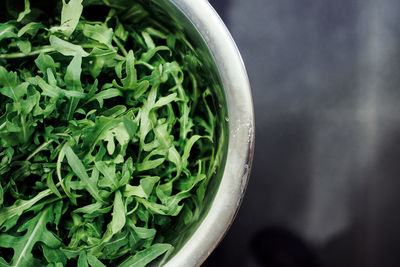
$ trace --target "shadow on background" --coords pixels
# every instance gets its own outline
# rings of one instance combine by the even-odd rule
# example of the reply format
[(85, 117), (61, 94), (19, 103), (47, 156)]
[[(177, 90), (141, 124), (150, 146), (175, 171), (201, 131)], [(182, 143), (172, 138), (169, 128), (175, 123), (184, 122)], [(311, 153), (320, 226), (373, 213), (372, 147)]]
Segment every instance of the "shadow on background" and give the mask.
[[(225, 266), (258, 267), (255, 257), (265, 255), (271, 256), (275, 253), (280, 253), (287, 249), (287, 254), (296, 253), (291, 249), (304, 246), (305, 253), (312, 254), (310, 250), (296, 234), (283, 229), (288, 225), (288, 220), (300, 220), (305, 207), (308, 201), (310, 171), (309, 167), (311, 163), (307, 152), (311, 144), (310, 136), (313, 120), (302, 114), (282, 116), (278, 119), (271, 117), (268, 126), (258, 125), (256, 130), (258, 138), (255, 153), (256, 163), (253, 168), (252, 175), (253, 179), (258, 179), (258, 183), (251, 181), (241, 210), (231, 229), (220, 245), (210, 257), (204, 266), (208, 267)], [(274, 249), (273, 243), (281, 237), (282, 246)], [(270, 246), (265, 252), (261, 247), (256, 251), (257, 244)], [(266, 225), (277, 225), (282, 228), (266, 228), (265, 221), (270, 223)], [(270, 260), (278, 260), (279, 255), (275, 255)], [(299, 266), (305, 265), (283, 265), (280, 267)], [(272, 267), (278, 267), (281, 265), (272, 265)]]
[(256, 148), (251, 178), (244, 201), (236, 219), (226, 237), (203, 266), (257, 267), (270, 265), (274, 267), (302, 266), (302, 258), (310, 266), (398, 267), (400, 262), (398, 244), (400, 240), (400, 148), (400, 114), (400, 2), (396, 0), (339, 0), (335, 1), (313, 0), (212, 0), (211, 2), (227, 24), (242, 53), (251, 80), (256, 118)]
[(321, 267), (316, 254), (302, 239), (292, 232), (279, 226), (277, 227), (270, 227), (256, 233), (252, 238), (251, 245), (251, 249), (256, 259), (260, 266), (269, 267)]

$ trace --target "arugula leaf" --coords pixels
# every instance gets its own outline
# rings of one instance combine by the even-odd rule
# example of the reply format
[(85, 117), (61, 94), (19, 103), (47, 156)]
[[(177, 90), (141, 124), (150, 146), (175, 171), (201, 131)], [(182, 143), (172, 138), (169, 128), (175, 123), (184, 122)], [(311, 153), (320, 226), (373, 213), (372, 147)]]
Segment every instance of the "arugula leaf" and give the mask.
[(112, 163), (109, 167), (105, 162), (99, 161), (100, 162), (95, 162), (95, 165), (97, 169), (104, 177), (104, 179), (99, 181), (99, 186), (108, 187), (113, 191), (117, 189), (119, 186), (118, 180), (116, 172), (116, 165)]
[(41, 244), (42, 250), (43, 250), (43, 254), (47, 261), (47, 262), (52, 263), (54, 263), (57, 267), (57, 263), (58, 264), (62, 266), (65, 266), (67, 262), (67, 258), (65, 254), (58, 248), (52, 248), (44, 244)]
[(18, 22), (21, 22), (24, 18), (27, 15), (31, 12), (30, 5), (30, 1), (28, 0), (24, 0), (25, 7), (24, 11), (22, 11), (19, 15), (17, 19)]
[(17, 73), (13, 72), (8, 72), (4, 67), (0, 66), (0, 86), (2, 86), (2, 88), (0, 88), (0, 93), (10, 98), (16, 102), (18, 102), (27, 92), (27, 87), (25, 83), (23, 86), (20, 83), (19, 85)]
[(67, 105), (66, 116), (66, 120), (71, 120), (76, 109), (79, 103), (79, 96), (81, 92), (82, 94), (83, 89), (81, 84), (82, 58), (80, 55), (75, 55), (74, 57), (68, 66), (66, 71), (65, 80), (66, 87), (69, 93), (74, 93), (73, 97), (69, 100), (69, 104)]
[(113, 216), (111, 222), (107, 225), (107, 229), (102, 239), (102, 242), (98, 246), (93, 248), (91, 251), (94, 255), (100, 254), (100, 252), (104, 247), (112, 238), (115, 234), (119, 233), (122, 230), (126, 223), (126, 214), (125, 207), (123, 202), (122, 195), (120, 191), (116, 191), (115, 193), (114, 200), (112, 216)]
[(90, 179), (82, 162), (74, 152), (70, 146), (66, 145), (65, 148), (65, 155), (70, 166), (73, 171), (78, 177), (95, 200), (99, 201), (100, 202), (104, 202), (99, 193), (99, 191), (97, 187), (97, 181), (93, 179)]
[(102, 108), (104, 103), (104, 100), (111, 99), (116, 97), (123, 96), (122, 92), (120, 90), (113, 88), (109, 88), (111, 89), (104, 90), (93, 96), (89, 99), (88, 98), (87, 103), (97, 100), (101, 109)]
[(121, 78), (122, 86), (118, 85), (116, 81), (114, 79), (113, 83), (116, 87), (121, 89), (128, 90), (133, 90), (135, 87), (137, 83), (137, 73), (134, 65), (135, 61), (134, 55), (132, 49), (128, 54), (126, 58), (126, 77), (122, 79)]
[(53, 35), (51, 35), (49, 39), (51, 46), (57, 51), (65, 56), (72, 56), (79, 55), (82, 57), (87, 57), (89, 54), (79, 45), (73, 44), (69, 42), (63, 40)]
[[(2, 17), (5, 21), (11, 16), (16, 19), (0, 22), (0, 253), (0, 266), (28, 266), (32, 265), (61, 266), (145, 266), (161, 260), (160, 264), (167, 260), (174, 246), (203, 215), (208, 186), (224, 159), (226, 126), (224, 105), (217, 103), (216, 91), (220, 89), (210, 78), (200, 53), (191, 44), (182, 30), (167, 19), (161, 10), (143, 0), (66, 0), (51, 2), (25, 0), (14, 6), (12, 0), (7, 0), (7, 13)], [(108, 15), (94, 22), (88, 18), (99, 16), (83, 11), (83, 7), (90, 11), (93, 4)], [(13, 249), (15, 254), (9, 255), (8, 249)], [(61, 13), (58, 17), (53, 14), (61, 9)], [(40, 10), (46, 4), (48, 11)]]
[(82, 0), (71, 0), (67, 3), (63, 0), (62, 0), (63, 4), (63, 6), (61, 14), (61, 25), (58, 27), (54, 27), (50, 30), (54, 32), (57, 31), (62, 32), (66, 37), (70, 37), (75, 30), (79, 22), (83, 9)]
[(87, 255), (85, 251), (81, 251), (79, 255), (78, 263), (78, 267), (87, 267), (89, 266), (87, 260)]
[[(109, 235), (113, 235), (117, 233), (122, 230), (122, 229), (125, 225), (126, 219), (125, 212), (126, 214), (125, 209), (121, 193), (120, 191), (116, 191), (114, 201), (114, 207), (112, 215), (113, 215), (113, 218), (111, 222), (108, 227), (109, 232)], [(107, 239), (109, 236), (108, 237), (106, 232)]]
[(9, 266), (8, 263), (3, 259), (5, 258), (0, 257), (0, 266), (3, 267), (8, 267)]
[(89, 265), (93, 267), (104, 267), (107, 265), (105, 265), (99, 260), (94, 256), (91, 254), (86, 254), (85, 250), (84, 252), (83, 250), (80, 254), (78, 261), (78, 267), (88, 267)]
[(19, 48), (21, 52), (25, 54), (29, 54), (31, 51), (31, 43), (28, 41), (24, 40), (20, 40), (16, 42), (17, 47)]
[(76, 205), (77, 203), (76, 199), (77, 195), (70, 192), (70, 189), (65, 184), (66, 181), (68, 181), (67, 177), (71, 177), (71, 175), (70, 175), (63, 179), (62, 172), (62, 162), (64, 159), (66, 155), (66, 152), (67, 144), (64, 144), (64, 145), (60, 150), (57, 158), (56, 169), (58, 179), (61, 186), (63, 190), (66, 195), (71, 201), (72, 203)]
[(51, 56), (43, 53), (42, 52), (34, 62), (37, 67), (43, 75), (44, 77), (42, 78), (47, 79), (48, 79), (47, 75), (49, 69), (53, 74), (56, 73), (56, 64)]
[(40, 29), (44, 29), (46, 27), (41, 23), (35, 22), (31, 22), (29, 23), (23, 27), (18, 31), (18, 37), (22, 37), (23, 35), (28, 34), (32, 37), (36, 36), (36, 35)]
[(128, 184), (125, 189), (124, 192), (124, 196), (126, 197), (135, 196), (147, 199), (147, 197), (148, 199), (153, 191), (154, 185), (161, 179), (158, 177), (145, 177), (147, 178), (142, 178), (140, 181), (140, 185), (138, 186), (132, 186)]
[(27, 231), (24, 235), (20, 236), (14, 236), (6, 234), (0, 234), (0, 247), (12, 248), (14, 251), (14, 255), (10, 264), (17, 267), (30, 265), (30, 263), (33, 259), (31, 252), (34, 246), (38, 242), (44, 242), (48, 247), (56, 248), (60, 246), (61, 244), (60, 240), (55, 237), (54, 234), (47, 230), (46, 224), (52, 222), (53, 218), (53, 211), (51, 206), (37, 215), (20, 228), (19, 232)]
[(57, 196), (61, 199), (62, 197), (61, 193), (59, 191), (54, 183), (53, 178), (53, 172), (50, 172), (47, 176), (46, 183), (48, 187), (51, 191), (51, 192)]
[(12, 24), (8, 22), (6, 23), (0, 23), (0, 41), (2, 41), (4, 39), (15, 38), (19, 36), (15, 33), (16, 27)]
[(169, 244), (155, 244), (150, 247), (142, 251), (138, 252), (138, 253), (122, 263), (119, 267), (128, 267), (132, 266), (143, 267), (173, 247)]
[(31, 199), (29, 200), (22, 200), (20, 199), (15, 202), (12, 206), (0, 209), (0, 228), (4, 223), (4, 222), (16, 216), (20, 216), (22, 213), (30, 208), (35, 204), (44, 198), (50, 195), (51, 194), (51, 190), (44, 190)]
[[(36, 77), (36, 81), (35, 81), (39, 87), (42, 91), (42, 95), (44, 96), (48, 96), (52, 98), (57, 98), (55, 99), (61, 98), (65, 96), (68, 98), (84, 98), (86, 95), (84, 93), (77, 91), (74, 90), (70, 91), (64, 90), (54, 85), (51, 85), (47, 83), (40, 77)], [(69, 114), (72, 114), (73, 110), (69, 110)], [(72, 107), (69, 108), (72, 109)]]
[(100, 43), (104, 44), (109, 47), (112, 48), (113, 30), (110, 28), (108, 28), (104, 25), (100, 25), (96, 24), (96, 25), (85, 24), (83, 27), (83, 34), (87, 37), (94, 40), (98, 41)]

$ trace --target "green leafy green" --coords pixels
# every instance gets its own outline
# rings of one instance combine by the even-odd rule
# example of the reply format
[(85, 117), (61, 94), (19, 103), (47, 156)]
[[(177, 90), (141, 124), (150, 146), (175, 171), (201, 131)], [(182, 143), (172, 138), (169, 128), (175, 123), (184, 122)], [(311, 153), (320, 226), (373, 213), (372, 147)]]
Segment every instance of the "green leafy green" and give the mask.
[(51, 35), (49, 39), (52, 48), (53, 48), (57, 51), (65, 56), (71, 56), (80, 55), (81, 57), (85, 57), (89, 55), (81, 46), (65, 41), (53, 35)]
[(72, 170), (80, 180), (80, 181), (89, 193), (95, 200), (100, 202), (104, 202), (100, 195), (99, 196), (99, 191), (97, 185), (98, 181), (94, 178), (90, 179), (86, 171), (85, 167), (82, 162), (68, 145), (65, 148), (65, 153), (68, 163), (70, 166)]
[(222, 163), (221, 145), (224, 141), (219, 118), (213, 85), (204, 67), (205, 63), (184, 32), (153, 5), (144, 0), (61, 0), (52, 2), (23, 0), (11, 6), (12, 1), (0, 1), (0, 266), (145, 266), (155, 261), (165, 260), (189, 229), (200, 220), (209, 183)]
[(0, 41), (4, 39), (14, 38), (17, 37), (16, 28), (11, 22), (7, 22), (3, 23), (0, 23)]
[(61, 243), (59, 239), (56, 238), (54, 234), (47, 230), (46, 224), (52, 223), (54, 217), (52, 208), (51, 206), (46, 209), (30, 220), (25, 224), (18, 229), (19, 233), (26, 231), (24, 235), (20, 236), (16, 236), (5, 234), (0, 234), (0, 243), (3, 247), (12, 248), (14, 251), (14, 255), (10, 264), (17, 267), (22, 266), (26, 266), (30, 265), (33, 258), (31, 252), (34, 246), (38, 242), (42, 242), (46, 244), (46, 246), (54, 248), (58, 247)]
[(169, 244), (155, 244), (150, 247), (144, 250), (139, 252), (134, 256), (128, 259), (119, 266), (122, 267), (127, 267), (134, 266), (141, 267), (145, 266), (156, 258), (164, 253), (173, 247)]
[(61, 14), (61, 25), (57, 27), (53, 27), (51, 31), (59, 31), (63, 33), (66, 37), (70, 37), (74, 31), (78, 24), (83, 10), (82, 0), (71, 0), (67, 3), (63, 0), (63, 6)]
[(21, 12), (18, 17), (17, 21), (20, 22), (24, 19), (24, 17), (30, 13), (31, 12), (30, 5), (30, 1), (28, 0), (24, 0), (25, 7), (24, 11)]
[(94, 40), (98, 41), (100, 43), (104, 44), (109, 47), (112, 48), (113, 31), (111, 28), (108, 28), (104, 25), (100, 25), (96, 24), (96, 25), (85, 24), (83, 27), (83, 34), (87, 37)]

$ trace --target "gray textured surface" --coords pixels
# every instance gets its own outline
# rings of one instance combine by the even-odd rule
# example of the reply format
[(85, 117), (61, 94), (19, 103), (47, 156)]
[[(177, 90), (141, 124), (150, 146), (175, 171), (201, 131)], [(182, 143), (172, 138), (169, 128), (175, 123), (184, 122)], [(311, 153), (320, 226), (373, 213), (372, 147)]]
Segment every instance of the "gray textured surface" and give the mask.
[(230, 232), (206, 265), (211, 266), (256, 266), (248, 246), (252, 236), (265, 227), (276, 225), (293, 231), (309, 243), (320, 256), (326, 266), (399, 266), (398, 244), (400, 237), (400, 196), (399, 192), (400, 184), (400, 150), (398, 146), (400, 139), (400, 74), (400, 2), (395, 0), (323, 0), (213, 0), (212, 2), (227, 23), (242, 53), (251, 80), (256, 114), (256, 153), (252, 176), (244, 203)]

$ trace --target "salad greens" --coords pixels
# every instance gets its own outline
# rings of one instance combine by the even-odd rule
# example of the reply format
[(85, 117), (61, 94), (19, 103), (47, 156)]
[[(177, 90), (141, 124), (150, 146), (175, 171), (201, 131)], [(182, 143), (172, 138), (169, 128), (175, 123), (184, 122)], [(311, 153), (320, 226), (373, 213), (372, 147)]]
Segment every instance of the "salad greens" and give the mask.
[(135, 0), (85, 0), (53, 1), (5, 0), (0, 3), (0, 266), (34, 266), (145, 266), (172, 249), (179, 234), (192, 224), (199, 220), (208, 184), (220, 163), (217, 146), (218, 124), (212, 87), (203, 71), (203, 62), (180, 28), (160, 23), (145, 3)]

